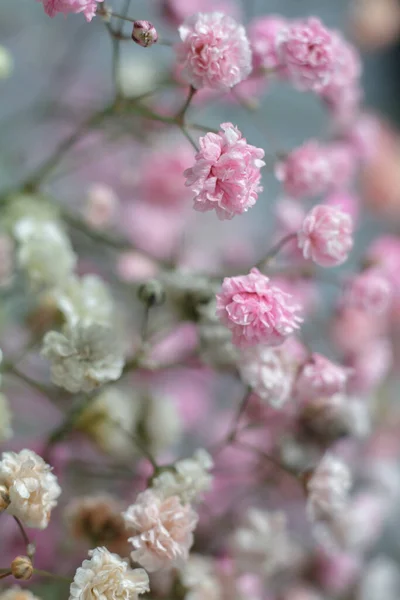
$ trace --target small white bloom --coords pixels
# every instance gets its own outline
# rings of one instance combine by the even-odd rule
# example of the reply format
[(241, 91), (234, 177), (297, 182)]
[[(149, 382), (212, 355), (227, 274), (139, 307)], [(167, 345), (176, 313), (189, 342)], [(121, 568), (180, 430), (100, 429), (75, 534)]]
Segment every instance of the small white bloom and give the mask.
[(25, 271), (32, 285), (36, 288), (55, 287), (61, 284), (71, 275), (76, 263), (76, 256), (73, 250), (69, 239), (59, 224), (54, 221), (43, 221), (33, 218), (25, 218), (17, 222), (14, 228), (14, 234), (19, 244), (17, 255), (17, 265)]
[(47, 527), (50, 518), (51, 510), (57, 505), (57, 499), (61, 493), (61, 489), (58, 484), (56, 476), (51, 472), (51, 467), (39, 456), (31, 450), (25, 449), (18, 453), (12, 452), (3, 452), (0, 464), (0, 483), (7, 487), (10, 499), (10, 503), (6, 511), (10, 514), (18, 518), (28, 527), (43, 529)]
[(149, 591), (149, 579), (145, 569), (131, 569), (126, 561), (122, 560), (118, 555), (110, 553), (106, 548), (97, 548), (89, 552), (89, 558), (83, 562), (81, 567), (77, 569), (72, 585), (71, 583), (69, 600), (137, 600), (138, 596)]
[(33, 595), (29, 590), (23, 589), (18, 586), (15, 586), (5, 591), (0, 592), (0, 600), (41, 600), (37, 596)]
[(350, 471), (346, 464), (332, 454), (326, 453), (315, 469), (307, 484), (308, 499), (307, 506), (308, 515), (311, 521), (316, 521), (328, 519), (340, 513), (346, 506), (348, 494), (352, 484), (352, 479)]
[(116, 380), (121, 376), (124, 364), (121, 347), (111, 328), (100, 323), (79, 321), (75, 326), (66, 326), (62, 332), (50, 331), (44, 336), (42, 354), (51, 361), (51, 375), (53, 383), (62, 387), (73, 393), (81, 391), (90, 392), (105, 383)]
[(268, 512), (252, 508), (247, 511), (245, 524), (236, 531), (233, 537), (232, 549), (241, 569), (250, 572), (258, 572), (269, 576), (295, 563), (300, 552), (288, 535), (286, 515), (282, 512)]
[(69, 278), (65, 285), (54, 290), (54, 298), (59, 309), (65, 317), (68, 324), (75, 325), (79, 320), (87, 321), (91, 320), (100, 323), (111, 323), (113, 312), (113, 301), (108, 287), (102, 279), (95, 275), (87, 275), (81, 278), (73, 276)]
[(202, 493), (210, 489), (212, 480), (212, 477), (209, 472), (213, 465), (212, 457), (203, 449), (198, 449), (192, 458), (184, 459), (179, 461), (174, 464), (174, 470), (164, 471), (154, 479), (151, 486), (165, 498), (174, 495), (179, 496), (183, 503), (187, 503), (199, 500)]
[(181, 580), (184, 587), (188, 590), (185, 596), (185, 600), (221, 600), (223, 596), (223, 592), (222, 587), (216, 575), (214, 562), (211, 558), (195, 554), (191, 554), (181, 571)]
[(12, 437), (13, 432), (11, 425), (12, 420), (12, 416), (8, 400), (4, 394), (0, 393), (0, 443)]
[(13, 58), (11, 54), (5, 47), (0, 45), (0, 79), (4, 79), (9, 77), (13, 70), (14, 63)]

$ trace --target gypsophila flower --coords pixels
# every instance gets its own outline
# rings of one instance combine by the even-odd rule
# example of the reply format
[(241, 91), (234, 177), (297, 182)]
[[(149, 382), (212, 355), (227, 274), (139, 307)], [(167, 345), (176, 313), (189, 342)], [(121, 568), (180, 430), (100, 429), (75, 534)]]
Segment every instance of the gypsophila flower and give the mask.
[(272, 16), (268, 15), (254, 19), (249, 25), (248, 29), (249, 33), (249, 38), (253, 55), (253, 66), (254, 70), (262, 68), (269, 70), (277, 69), (280, 61), (277, 50), (277, 41), (280, 31), (287, 26), (287, 22), (283, 17), (274, 15)]
[(90, 22), (96, 14), (97, 4), (99, 2), (103, 2), (103, 0), (36, 0), (43, 3), (44, 9), (48, 16), (53, 17), (58, 13), (68, 14), (69, 13), (83, 13), (87, 21)]
[(0, 593), (0, 600), (41, 600), (36, 596), (32, 594), (29, 590), (23, 589), (18, 586), (15, 586), (11, 588)]
[(111, 322), (114, 308), (112, 298), (108, 287), (105, 282), (96, 275), (91, 274), (80, 278), (72, 276), (61, 286), (55, 289), (53, 293), (57, 306), (64, 316), (69, 325), (74, 326), (80, 321), (93, 321), (106, 324)]
[(100, 547), (89, 552), (89, 559), (85, 560), (77, 570), (72, 585), (71, 583), (69, 600), (136, 600), (140, 595), (149, 591), (149, 579), (145, 569), (131, 569), (127, 561), (121, 559), (118, 555), (110, 553), (106, 548)]
[(178, 497), (174, 496), (165, 499), (150, 489), (139, 494), (134, 504), (130, 506), (124, 514), (126, 526), (133, 531), (133, 536), (129, 540), (132, 544), (134, 549), (131, 555), (132, 560), (139, 563), (150, 572), (169, 567), (181, 565), (188, 557), (190, 549), (193, 543), (193, 532), (196, 526), (198, 518), (196, 513), (189, 504), (182, 505)]
[(343, 301), (345, 305), (377, 315), (383, 314), (389, 309), (392, 293), (392, 287), (387, 276), (381, 270), (372, 268), (366, 270), (350, 279), (346, 282), (343, 296)]
[(322, 205), (317, 205), (307, 214), (303, 222), (302, 228), (298, 233), (298, 245), (302, 249), (304, 258), (313, 260), (317, 264), (324, 267), (331, 267), (339, 265), (346, 261), (349, 253), (353, 245), (353, 224), (350, 215), (337, 208), (332, 206)]
[(12, 415), (8, 399), (3, 393), (0, 393), (0, 443), (12, 437), (13, 431), (11, 426), (12, 420)]
[(184, 504), (200, 500), (202, 493), (208, 491), (211, 487), (212, 477), (209, 472), (213, 466), (213, 462), (211, 456), (203, 449), (197, 450), (192, 458), (184, 459), (176, 462), (171, 470), (163, 471), (152, 480), (152, 488), (164, 498), (172, 496), (178, 496)]
[(241, 379), (246, 385), (250, 386), (260, 399), (265, 402), (276, 408), (280, 407), (289, 400), (292, 388), (294, 377), (294, 370), (293, 366), (286, 356), (284, 349), (261, 346), (256, 346), (242, 350), (238, 363), (238, 367)]
[(277, 49), (281, 65), (285, 70), (292, 83), (301, 90), (319, 91), (329, 84), (335, 71), (336, 63), (334, 40), (332, 33), (322, 25), (318, 18), (310, 18), (302, 21), (295, 21), (280, 30), (277, 39)]
[(51, 471), (51, 467), (39, 456), (31, 450), (24, 449), (18, 453), (12, 452), (3, 452), (0, 464), (0, 485), (4, 485), (8, 490), (10, 503), (6, 511), (10, 514), (18, 518), (28, 527), (43, 529), (47, 527), (50, 518), (51, 510), (57, 505), (57, 499), (61, 493), (61, 489), (58, 484), (56, 476)]
[(143, 47), (148, 47), (152, 45), (158, 41), (158, 35), (157, 31), (153, 25), (149, 21), (143, 20), (136, 20), (133, 24), (132, 34), (132, 38), (134, 42)]
[(54, 383), (74, 393), (79, 391), (90, 392), (105, 383), (117, 380), (121, 375), (124, 364), (124, 360), (119, 341), (110, 327), (100, 323), (79, 321), (73, 326), (65, 326), (62, 332), (50, 331), (45, 336), (43, 342), (42, 355), (51, 361), (51, 378)]
[(54, 221), (42, 221), (38, 219), (28, 217), (17, 222), (14, 228), (14, 233), (18, 242), (17, 265), (25, 271), (31, 283), (35, 288), (50, 287), (55, 287), (61, 284), (71, 275), (76, 263), (76, 256), (73, 250), (69, 239), (59, 224)]
[(214, 209), (221, 220), (232, 218), (236, 215), (244, 213), (256, 203), (259, 193), (263, 189), (260, 184), (261, 177), (260, 170), (265, 164), (263, 160), (264, 151), (249, 144), (238, 129), (230, 123), (223, 123), (218, 134), (208, 133), (200, 139), (200, 151), (196, 154), (194, 166), (183, 173), (187, 177), (186, 186), (190, 187), (195, 194), (194, 205), (195, 211), (206, 212)]
[(299, 327), (302, 320), (300, 316), (300, 306), (294, 302), (293, 298), (276, 286), (272, 285), (268, 277), (264, 276), (257, 268), (253, 268), (248, 275), (229, 278), (225, 278), (222, 285), (221, 291), (217, 296), (217, 315), (222, 323), (232, 331), (234, 344), (241, 348), (263, 344), (273, 346), (280, 344)]
[(244, 525), (234, 533), (232, 541), (232, 550), (241, 570), (260, 573), (266, 576), (271, 576), (286, 568), (294, 562), (298, 553), (296, 546), (290, 538), (288, 533), (286, 515), (282, 512), (272, 512), (262, 511), (255, 508), (250, 508), (247, 513)]
[(192, 553), (181, 570), (180, 575), (183, 586), (188, 590), (185, 596), (185, 600), (222, 600), (223, 596), (221, 582), (218, 580), (214, 561), (210, 558), (205, 556)]
[(306, 487), (308, 496), (307, 505), (307, 510), (308, 516), (312, 522), (324, 521), (328, 521), (341, 512), (346, 507), (347, 497), (352, 483), (352, 479), (350, 471), (346, 464), (332, 454), (327, 453), (321, 460), (306, 483)]
[(334, 363), (322, 355), (317, 353), (313, 353), (302, 367), (297, 376), (294, 390), (298, 400), (307, 402), (321, 396), (330, 396), (344, 390), (350, 373), (350, 370), (340, 365)]
[(179, 32), (182, 42), (177, 45), (176, 49), (178, 61), (183, 70), (183, 74), (187, 81), (195, 88), (207, 87), (217, 89), (227, 89), (231, 88), (247, 77), (251, 71), (251, 54), (250, 45), (243, 26), (239, 25), (232, 17), (218, 12), (211, 13), (198, 13), (188, 18), (179, 28)]

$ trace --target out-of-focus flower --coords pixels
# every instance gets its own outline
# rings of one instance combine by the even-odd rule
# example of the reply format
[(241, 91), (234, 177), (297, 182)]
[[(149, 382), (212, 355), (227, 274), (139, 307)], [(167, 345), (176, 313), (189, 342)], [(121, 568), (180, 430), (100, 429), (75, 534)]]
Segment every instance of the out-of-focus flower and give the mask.
[(146, 20), (136, 20), (133, 24), (132, 34), (132, 38), (134, 42), (143, 47), (148, 47), (152, 45), (158, 41), (158, 34), (156, 29), (152, 23)]
[(83, 13), (87, 21), (90, 22), (96, 14), (97, 6), (97, 2), (103, 2), (103, 0), (36, 0), (42, 2), (47, 15), (53, 17), (58, 13), (68, 14), (69, 13)]
[(348, 306), (371, 313), (379, 315), (385, 313), (388, 309), (390, 305), (391, 295), (391, 286), (386, 276), (378, 269), (368, 269), (355, 276), (346, 282), (342, 301)]
[(164, 498), (172, 496), (178, 496), (184, 504), (195, 501), (200, 499), (202, 494), (210, 489), (212, 481), (212, 477), (209, 472), (213, 466), (213, 462), (211, 457), (205, 450), (199, 449), (192, 458), (184, 459), (179, 461), (174, 464), (173, 469), (163, 471), (152, 480), (152, 488)]
[(8, 78), (12, 72), (13, 68), (13, 59), (11, 54), (5, 47), (0, 45), (0, 80)]
[(273, 348), (262, 346), (258, 346), (246, 349), (242, 351), (238, 360), (238, 367), (241, 378), (245, 384), (250, 386), (260, 399), (265, 402), (276, 408), (280, 408), (283, 404), (289, 400), (292, 391), (295, 369), (295, 362), (285, 353), (286, 342), (280, 348)]
[(97, 276), (91, 274), (80, 278), (72, 276), (62, 285), (54, 290), (53, 294), (58, 308), (64, 316), (69, 325), (74, 326), (80, 321), (95, 321), (96, 323), (109, 324), (112, 322), (113, 310), (113, 301), (107, 284)]
[(302, 320), (300, 316), (300, 306), (293, 302), (293, 298), (278, 287), (271, 284), (270, 280), (254, 267), (248, 275), (229, 278), (224, 279), (221, 291), (217, 296), (217, 315), (223, 324), (232, 331), (234, 344), (242, 348), (263, 344), (272, 346), (280, 344), (299, 327)]
[(240, 25), (231, 17), (218, 12), (198, 13), (188, 18), (179, 28), (179, 33), (182, 41), (176, 48), (178, 60), (183, 69), (183, 74), (187, 81), (196, 89), (206, 87), (225, 90), (231, 88), (247, 77), (251, 71), (251, 51), (244, 27)]
[(41, 600), (28, 590), (23, 589), (18, 586), (13, 586), (13, 587), (0, 593), (0, 600)]
[(117, 380), (121, 375), (124, 364), (124, 360), (119, 341), (116, 337), (114, 331), (108, 326), (100, 323), (79, 321), (73, 326), (66, 326), (62, 332), (51, 331), (46, 334), (43, 341), (42, 355), (51, 361), (51, 375), (53, 383), (62, 387), (73, 393), (80, 391), (89, 392), (108, 382)]
[(149, 579), (145, 569), (131, 569), (126, 561), (122, 560), (118, 555), (110, 553), (106, 548), (99, 547), (89, 552), (89, 556), (77, 570), (71, 587), (69, 600), (97, 600), (101, 598), (105, 600), (136, 600), (140, 595), (149, 591)]
[(313, 260), (317, 264), (326, 267), (331, 267), (339, 265), (346, 261), (349, 253), (353, 245), (353, 224), (350, 216), (339, 209), (330, 206), (320, 205), (316, 205), (305, 217), (302, 228), (298, 233), (298, 243), (303, 252), (304, 258)]
[(0, 464), (0, 483), (7, 488), (10, 502), (6, 512), (18, 518), (28, 527), (43, 529), (47, 527), (52, 509), (57, 505), (57, 499), (61, 493), (61, 489), (58, 484), (56, 476), (51, 471), (51, 467), (39, 456), (33, 451), (25, 449), (18, 453), (12, 452), (3, 452)]
[(85, 220), (92, 228), (101, 230), (112, 224), (115, 219), (119, 204), (119, 200), (114, 191), (110, 186), (102, 183), (93, 183), (88, 189), (84, 214)]
[(32, 285), (37, 288), (48, 287), (56, 287), (64, 282), (71, 275), (76, 263), (76, 256), (72, 249), (70, 241), (59, 224), (53, 221), (41, 221), (37, 219), (28, 217), (18, 221), (14, 229), (14, 233), (18, 242), (17, 265), (25, 271)]
[(185, 596), (185, 600), (222, 600), (222, 586), (217, 576), (215, 563), (211, 558), (204, 556), (191, 553), (188, 560), (184, 565), (180, 574), (182, 583), (188, 591)]
[(334, 37), (331, 31), (325, 28), (316, 17), (301, 21), (295, 21), (280, 30), (277, 41), (278, 54), (281, 66), (284, 67), (292, 83), (300, 90), (306, 90), (319, 91), (329, 84), (335, 72), (336, 64)]
[(12, 422), (12, 415), (8, 399), (4, 394), (0, 393), (0, 443), (12, 437), (13, 432), (11, 424)]
[(178, 497), (174, 496), (165, 499), (150, 489), (139, 494), (134, 504), (130, 506), (124, 514), (126, 526), (133, 531), (133, 536), (129, 540), (132, 544), (134, 549), (131, 555), (132, 559), (140, 564), (151, 572), (168, 567), (179, 566), (188, 558), (190, 549), (193, 543), (193, 532), (196, 526), (198, 518), (196, 513), (189, 504), (182, 505)]
[(162, 0), (162, 7), (164, 16), (170, 21), (173, 26), (178, 26), (186, 19), (194, 14), (199, 12), (206, 13), (217, 11), (225, 14), (229, 14), (233, 16), (237, 12), (235, 3), (230, 0), (190, 0), (188, 3), (188, 0)]
[(331, 454), (327, 453), (322, 459), (306, 482), (306, 487), (308, 496), (307, 507), (308, 516), (313, 523), (329, 521), (343, 510), (346, 506), (347, 498), (352, 482), (351, 474), (348, 467), (338, 458)]
[(271, 15), (255, 18), (248, 26), (248, 33), (253, 55), (253, 66), (254, 70), (262, 68), (269, 70), (277, 69), (280, 62), (277, 50), (277, 41), (280, 30), (287, 26), (287, 21), (281, 16)]
[(229, 219), (238, 214), (244, 213), (256, 203), (259, 192), (263, 189), (260, 184), (261, 177), (260, 170), (265, 164), (263, 160), (264, 151), (249, 144), (238, 129), (230, 123), (223, 123), (219, 134), (209, 133), (200, 139), (200, 151), (196, 154), (194, 167), (185, 170), (186, 183), (196, 195), (194, 201), (194, 208), (202, 213), (215, 209), (218, 217), (222, 220)]
[(370, 340), (368, 344), (347, 356), (346, 363), (351, 369), (351, 374), (349, 378), (348, 386), (351, 393), (359, 393), (364, 394), (375, 390), (381, 383), (388, 374), (393, 364), (393, 352), (391, 343), (388, 339), (381, 337), (377, 337), (376, 339)]
[(349, 375), (349, 370), (342, 366), (332, 362), (321, 354), (313, 353), (302, 367), (297, 376), (295, 386), (295, 393), (298, 399), (305, 402), (324, 396), (331, 396), (336, 393), (344, 391)]
[(288, 535), (286, 515), (282, 512), (267, 512), (252, 508), (247, 511), (245, 524), (234, 533), (232, 543), (232, 551), (242, 571), (259, 572), (266, 576), (270, 576), (292, 565), (298, 555), (298, 549)]
[(121, 513), (122, 509), (121, 503), (111, 496), (105, 495), (99, 495), (97, 496), (86, 496), (75, 498), (68, 504), (65, 510), (65, 519), (69, 530), (75, 540), (81, 541), (85, 541), (90, 544), (100, 544), (106, 546), (109, 551), (117, 553), (121, 555), (125, 555), (129, 552), (128, 535)]

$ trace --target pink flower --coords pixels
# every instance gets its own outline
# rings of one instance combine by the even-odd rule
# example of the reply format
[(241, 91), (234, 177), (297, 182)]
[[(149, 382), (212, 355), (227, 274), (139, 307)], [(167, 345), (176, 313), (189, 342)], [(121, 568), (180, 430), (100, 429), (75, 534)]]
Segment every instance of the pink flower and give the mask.
[(244, 27), (240, 25), (231, 17), (218, 12), (198, 13), (188, 18), (179, 28), (179, 33), (182, 41), (176, 48), (178, 61), (183, 69), (183, 73), (188, 82), (195, 88), (207, 87), (222, 90), (231, 88), (246, 78), (250, 73), (252, 68), (251, 63), (252, 58), (249, 41), (246, 36)]
[(332, 175), (331, 188), (338, 190), (345, 188), (349, 185), (354, 177), (356, 166), (356, 152), (350, 144), (340, 143), (335, 143), (326, 147), (326, 151), (328, 154), (328, 159), (330, 163), (332, 171)]
[(317, 141), (311, 140), (294, 150), (283, 160), (277, 163), (275, 167), (275, 175), (279, 181), (283, 183), (284, 190), (290, 196), (294, 198), (301, 198), (307, 196), (315, 196), (325, 193), (332, 185), (334, 180), (333, 171), (333, 161), (327, 147), (320, 145)]
[(105, 184), (101, 183), (94, 183), (89, 187), (84, 216), (86, 222), (92, 227), (96, 229), (103, 229), (115, 220), (119, 204), (119, 200), (112, 188)]
[(349, 374), (349, 370), (339, 365), (332, 362), (321, 354), (313, 353), (303, 366), (298, 375), (295, 385), (295, 393), (298, 399), (302, 401), (312, 400), (321, 396), (330, 396), (344, 390)]
[(133, 25), (132, 34), (132, 40), (139, 45), (143, 47), (148, 47), (152, 45), (158, 41), (158, 35), (157, 31), (150, 21), (144, 20), (136, 20)]
[(253, 55), (253, 68), (256, 70), (261, 68), (270, 69), (276, 69), (280, 63), (277, 51), (277, 41), (279, 33), (287, 24), (287, 22), (282, 16), (265, 16), (257, 18), (250, 23), (248, 28), (249, 38)]
[(135, 548), (131, 554), (132, 560), (139, 563), (150, 572), (167, 567), (178, 566), (188, 558), (189, 551), (193, 543), (193, 532), (196, 526), (198, 518), (196, 513), (189, 504), (183, 505), (177, 496), (172, 496), (166, 499), (161, 499), (153, 490), (149, 489), (138, 495), (135, 504), (131, 505), (124, 514), (126, 526), (135, 533), (129, 540)]
[(276, 286), (272, 285), (268, 277), (264, 276), (257, 268), (253, 268), (248, 275), (233, 277), (224, 279), (221, 291), (217, 296), (217, 315), (222, 323), (233, 332), (233, 343), (239, 347), (244, 348), (260, 344), (274, 346), (280, 344), (299, 327), (303, 319), (299, 316), (300, 306), (294, 302), (292, 297)]
[(190, 187), (195, 194), (194, 209), (203, 212), (215, 209), (218, 217), (222, 220), (231, 218), (235, 215), (244, 213), (255, 204), (259, 193), (263, 189), (260, 185), (261, 174), (260, 170), (265, 164), (262, 159), (265, 151), (249, 144), (238, 129), (230, 123), (223, 123), (219, 134), (209, 133), (200, 139), (200, 150), (195, 157), (196, 162), (192, 168), (186, 170), (184, 174), (187, 178), (186, 185)]
[(391, 296), (391, 286), (387, 277), (378, 269), (371, 268), (364, 271), (348, 280), (345, 287), (343, 300), (346, 305), (357, 309), (366, 311), (370, 313), (381, 314), (385, 313), (389, 308)]
[(313, 260), (317, 264), (326, 267), (332, 267), (342, 264), (347, 258), (353, 244), (353, 224), (350, 216), (339, 209), (329, 206), (321, 205), (317, 205), (309, 212), (305, 218), (301, 229), (298, 233), (298, 240), (299, 246), (303, 251), (304, 258)]
[(320, 91), (330, 82), (335, 71), (336, 64), (334, 36), (329, 30), (325, 28), (319, 20), (315, 18), (301, 21), (296, 21), (281, 30), (278, 35), (277, 48), (281, 64), (286, 70), (290, 79), (298, 89), (303, 90)]
[(369, 393), (375, 390), (387, 376), (393, 363), (393, 352), (391, 344), (389, 340), (385, 338), (378, 338), (371, 341), (356, 353), (353, 353), (347, 357), (346, 364), (352, 369), (352, 374), (349, 380), (349, 390), (353, 393)]
[(58, 13), (68, 14), (69, 13), (83, 13), (87, 21), (90, 22), (96, 14), (97, 2), (101, 2), (104, 0), (36, 0), (38, 1), (42, 1), (46, 14), (53, 18)]
[(162, 5), (163, 15), (170, 21), (172, 25), (177, 26), (181, 24), (186, 18), (190, 17), (194, 14), (200, 12), (206, 13), (207, 12), (218, 11), (227, 14), (235, 15), (237, 11), (237, 8), (231, 0), (162, 0)]
[(350, 215), (354, 223), (358, 218), (360, 210), (360, 200), (358, 196), (348, 192), (342, 191), (338, 191), (334, 192), (325, 198), (324, 204), (328, 206), (332, 206), (340, 209), (344, 212)]

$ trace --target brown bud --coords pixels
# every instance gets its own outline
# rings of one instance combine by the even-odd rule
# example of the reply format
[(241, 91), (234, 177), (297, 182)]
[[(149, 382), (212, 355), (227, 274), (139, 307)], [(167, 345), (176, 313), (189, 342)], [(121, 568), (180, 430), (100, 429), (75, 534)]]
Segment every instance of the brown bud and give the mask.
[(15, 579), (22, 580), (28, 580), (32, 577), (33, 571), (33, 566), (31, 560), (26, 556), (18, 556), (11, 562), (11, 572)]
[(0, 488), (0, 513), (6, 510), (8, 507), (10, 503), (10, 499), (7, 486), (1, 485)]

